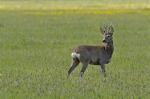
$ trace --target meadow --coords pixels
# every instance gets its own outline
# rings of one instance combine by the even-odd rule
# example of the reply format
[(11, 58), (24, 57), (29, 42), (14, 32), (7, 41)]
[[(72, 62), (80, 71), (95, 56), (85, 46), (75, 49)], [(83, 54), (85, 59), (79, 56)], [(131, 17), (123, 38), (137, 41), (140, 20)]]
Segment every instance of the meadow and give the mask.
[[(40, 9), (24, 9), (19, 10), (12, 6), (13, 9), (3, 8), (0, 11), (0, 98), (3, 99), (150, 99), (150, 65), (149, 61), (150, 59), (150, 48), (149, 44), (150, 40), (150, 10), (146, 8), (144, 9), (125, 9), (121, 10), (117, 9), (100, 9), (95, 8), (90, 10), (84, 6), (83, 9), (71, 10), (65, 8), (65, 10), (57, 9), (52, 9), (50, 8), (46, 10)], [(115, 50), (111, 62), (106, 67), (107, 76), (105, 80), (99, 69), (99, 66), (89, 65), (81, 82), (79, 79), (79, 73), (82, 65), (78, 66), (69, 79), (67, 79), (67, 73), (71, 63), (71, 49), (81, 44), (100, 45), (102, 40), (102, 36), (99, 30), (99, 27), (105, 24), (112, 24), (114, 27), (114, 40)], [(2, 4), (8, 4), (8, 2), (4, 3)]]

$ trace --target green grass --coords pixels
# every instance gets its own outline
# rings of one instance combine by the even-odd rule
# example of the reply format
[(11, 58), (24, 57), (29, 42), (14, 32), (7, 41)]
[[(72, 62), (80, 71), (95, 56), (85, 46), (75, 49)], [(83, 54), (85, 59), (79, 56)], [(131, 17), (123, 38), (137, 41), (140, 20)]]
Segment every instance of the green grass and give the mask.
[[(66, 99), (88, 99), (86, 98), (95, 99), (150, 99), (150, 69), (149, 65), (150, 55), (150, 48), (149, 44), (150, 34), (150, 30), (149, 26), (150, 20), (150, 10), (136, 10), (132, 12), (124, 13), (115, 13), (111, 14), (103, 13), (99, 14), (99, 13), (94, 14), (84, 13), (76, 13), (67, 11), (67, 13), (59, 14), (51, 14), (51, 11), (5, 11), (1, 10), (0, 13), (0, 60), (0, 98), (5, 99)], [(100, 45), (102, 38), (99, 27), (104, 24), (113, 24), (115, 30), (114, 37), (114, 41), (115, 49), (111, 63), (107, 65), (107, 77), (105, 81), (100, 71), (98, 66), (89, 65), (82, 81), (79, 81), (79, 74), (81, 67), (81, 65), (77, 67), (75, 71), (72, 74), (70, 79), (67, 79), (67, 72), (70, 66), (71, 60), (70, 53), (71, 55), (71, 49), (81, 44)]]

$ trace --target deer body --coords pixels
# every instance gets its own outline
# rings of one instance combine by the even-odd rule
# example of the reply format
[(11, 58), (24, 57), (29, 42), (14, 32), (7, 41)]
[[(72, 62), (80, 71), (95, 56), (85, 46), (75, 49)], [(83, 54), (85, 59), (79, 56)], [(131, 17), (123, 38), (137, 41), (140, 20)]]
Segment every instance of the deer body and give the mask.
[(113, 45), (111, 48), (107, 49), (106, 50), (105, 46), (93, 46), (83, 45), (81, 46), (80, 46), (74, 49), (72, 54), (72, 58), (76, 59), (74, 58), (77, 58), (80, 62), (84, 63), (82, 62), (88, 62), (89, 64), (96, 65), (106, 64), (109, 63), (113, 52), (113, 48), (114, 50)]
[[(70, 73), (74, 70), (79, 63), (83, 63), (81, 64), (83, 65), (80, 73), (80, 77), (82, 77), (89, 63), (90, 64), (95, 65), (99, 65), (101, 67), (102, 71), (104, 74), (104, 76), (106, 76), (105, 71), (105, 64), (108, 64), (109, 63), (113, 53), (114, 49), (112, 37), (112, 33), (110, 32), (106, 32), (102, 34), (105, 36), (104, 37), (103, 41), (103, 45), (101, 46), (95, 46), (85, 45), (81, 45), (75, 48), (74, 49), (71, 55), (72, 57), (73, 62), (72, 63), (70, 68), (68, 72), (68, 78), (70, 74)], [(103, 33), (103, 30), (102, 31)]]

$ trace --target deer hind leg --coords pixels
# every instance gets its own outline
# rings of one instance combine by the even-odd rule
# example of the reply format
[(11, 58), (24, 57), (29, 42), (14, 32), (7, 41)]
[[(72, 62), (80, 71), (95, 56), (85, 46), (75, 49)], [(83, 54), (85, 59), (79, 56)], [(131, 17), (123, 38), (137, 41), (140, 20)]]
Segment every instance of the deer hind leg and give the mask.
[(80, 62), (79, 61), (76, 57), (74, 60), (73, 58), (73, 61), (69, 70), (68, 71), (68, 77), (69, 77), (71, 73), (77, 66)]
[(106, 77), (106, 73), (105, 66), (106, 65), (102, 64), (100, 66), (102, 70), (102, 72), (104, 76), (105, 77)]
[(85, 71), (88, 65), (88, 63), (82, 63), (82, 65), (83, 65), (81, 70), (80, 73), (80, 78), (82, 78)]

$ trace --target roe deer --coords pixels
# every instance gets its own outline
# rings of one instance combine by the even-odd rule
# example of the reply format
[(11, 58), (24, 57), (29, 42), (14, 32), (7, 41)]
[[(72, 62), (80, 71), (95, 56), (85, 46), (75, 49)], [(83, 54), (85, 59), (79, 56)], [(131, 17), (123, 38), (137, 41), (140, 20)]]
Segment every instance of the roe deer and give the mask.
[(103, 41), (102, 39), (103, 45), (99, 46), (82, 45), (79, 46), (73, 49), (73, 51), (71, 55), (72, 56), (72, 60), (73, 60), (70, 68), (68, 72), (68, 77), (69, 77), (71, 73), (77, 66), (81, 61), (82, 65), (82, 68), (80, 72), (80, 77), (82, 78), (83, 75), (89, 63), (90, 64), (95, 65), (99, 65), (101, 67), (102, 71), (103, 75), (104, 73), (104, 77), (106, 76), (105, 69), (105, 64), (108, 64), (109, 63), (112, 56), (114, 50), (113, 41), (113, 37), (112, 37), (114, 30), (112, 26), (103, 26), (105, 27), (101, 27), (100, 30), (103, 35)]

